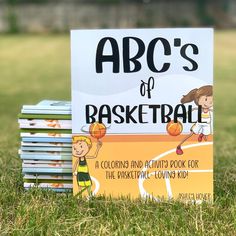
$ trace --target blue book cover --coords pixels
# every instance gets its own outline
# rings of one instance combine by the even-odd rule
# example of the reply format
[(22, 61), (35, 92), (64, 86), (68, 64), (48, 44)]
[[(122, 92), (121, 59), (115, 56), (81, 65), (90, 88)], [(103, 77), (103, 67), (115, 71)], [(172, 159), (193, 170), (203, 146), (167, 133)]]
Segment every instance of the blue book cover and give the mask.
[(55, 142), (68, 143), (72, 143), (72, 139), (71, 138), (55, 137), (23, 137), (22, 140), (24, 142), (42, 142), (46, 143), (51, 142)]

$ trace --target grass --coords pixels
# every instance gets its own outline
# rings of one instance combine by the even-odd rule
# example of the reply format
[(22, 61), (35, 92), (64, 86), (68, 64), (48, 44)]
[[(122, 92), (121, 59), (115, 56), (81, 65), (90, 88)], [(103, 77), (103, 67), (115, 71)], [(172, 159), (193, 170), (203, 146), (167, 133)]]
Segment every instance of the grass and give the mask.
[(132, 201), (126, 198), (122, 199), (114, 199), (99, 197), (89, 202), (74, 199), (69, 194), (62, 195), (35, 189), (25, 193), (22, 186), (21, 163), (16, 153), (19, 146), (19, 140), (17, 120), (17, 115), (22, 104), (34, 104), (43, 98), (60, 99), (70, 99), (70, 59), (69, 36), (0, 36), (0, 128), (1, 132), (0, 139), (0, 235), (236, 235), (236, 111), (235, 107), (236, 95), (235, 77), (236, 73), (236, 50), (235, 45), (236, 31), (218, 31), (215, 36), (215, 130), (214, 165), (215, 171), (214, 175), (215, 201), (213, 205), (188, 205), (177, 202), (169, 202), (157, 203), (149, 201), (145, 202), (140, 200)]

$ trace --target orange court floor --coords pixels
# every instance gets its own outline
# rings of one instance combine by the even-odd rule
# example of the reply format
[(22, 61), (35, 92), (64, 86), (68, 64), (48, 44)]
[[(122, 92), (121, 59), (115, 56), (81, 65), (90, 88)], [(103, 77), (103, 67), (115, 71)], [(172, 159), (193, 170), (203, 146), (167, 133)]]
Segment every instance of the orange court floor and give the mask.
[[(87, 160), (89, 171), (93, 181), (92, 189), (97, 195), (102, 194), (115, 197), (126, 196), (133, 198), (137, 198), (141, 195), (152, 196), (158, 199), (161, 198), (201, 198), (208, 197), (211, 201), (213, 197), (213, 137), (209, 136), (207, 140), (199, 143), (196, 134), (182, 145), (184, 155), (176, 155), (175, 150), (180, 141), (186, 136), (184, 135), (175, 136), (163, 135), (107, 135), (102, 139), (103, 145), (96, 159)], [(74, 193), (78, 192), (78, 187), (76, 177), (73, 177)], [(92, 138), (93, 146), (89, 154), (93, 154), (96, 149), (96, 140)], [(151, 164), (148, 167), (147, 163)], [(140, 175), (143, 177), (141, 180)]]

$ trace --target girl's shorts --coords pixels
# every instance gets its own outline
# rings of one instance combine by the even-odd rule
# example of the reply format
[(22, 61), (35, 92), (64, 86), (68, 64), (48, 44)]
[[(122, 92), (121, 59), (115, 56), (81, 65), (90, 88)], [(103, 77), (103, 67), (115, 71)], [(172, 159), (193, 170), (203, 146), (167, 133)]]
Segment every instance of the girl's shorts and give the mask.
[(192, 126), (191, 131), (195, 133), (195, 134), (199, 134), (201, 133), (205, 135), (210, 135), (211, 133), (211, 124), (209, 123), (197, 123), (199, 122), (196, 123)]

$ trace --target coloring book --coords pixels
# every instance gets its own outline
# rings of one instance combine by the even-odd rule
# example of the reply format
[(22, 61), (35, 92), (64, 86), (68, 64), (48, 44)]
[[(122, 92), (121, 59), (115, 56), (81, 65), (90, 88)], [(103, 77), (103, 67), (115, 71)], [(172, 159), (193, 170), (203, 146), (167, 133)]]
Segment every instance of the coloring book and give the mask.
[(102, 194), (115, 197), (122, 196), (149, 198), (157, 200), (177, 198), (182, 201), (200, 202), (213, 200), (213, 33), (213, 29), (203, 28), (177, 28), (173, 29), (133, 29), (111, 30), (71, 30), (71, 50), (72, 100), (72, 137), (73, 173), (73, 190), (75, 195), (86, 194), (90, 196)]
[(71, 120), (56, 120), (50, 119), (46, 120), (42, 119), (20, 119), (18, 120), (19, 124), (19, 127), (22, 129), (32, 129), (30, 128), (39, 129), (71, 129)]

